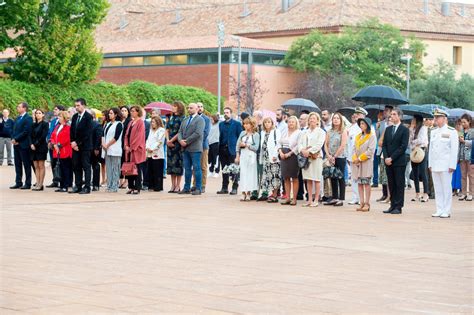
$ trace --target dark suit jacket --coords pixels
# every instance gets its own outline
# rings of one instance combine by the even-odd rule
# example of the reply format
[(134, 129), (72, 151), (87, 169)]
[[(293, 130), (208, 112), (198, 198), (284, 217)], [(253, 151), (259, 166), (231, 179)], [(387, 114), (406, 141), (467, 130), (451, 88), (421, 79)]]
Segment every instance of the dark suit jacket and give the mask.
[(11, 138), (17, 142), (21, 149), (29, 149), (31, 142), (31, 134), (33, 121), (31, 117), (26, 113), (23, 118), (17, 117), (14, 124), (13, 129), (12, 136)]
[(203, 137), (204, 133), (205, 123), (204, 119), (200, 116), (196, 115), (191, 121), (188, 127), (188, 122), (191, 116), (186, 117), (182, 123), (178, 135), (178, 141), (185, 140), (187, 144), (183, 151), (194, 152), (203, 152)]
[(96, 121), (93, 121), (92, 123), (93, 127), (92, 134), (92, 144), (93, 150), (101, 150), (101, 145), (103, 133), (103, 129), (101, 125)]
[(73, 114), (70, 133), (71, 142), (76, 142), (78, 146), (80, 151), (91, 151), (93, 148), (92, 138), (93, 130), (93, 123), (92, 125), (93, 120), (91, 115), (86, 111), (85, 111), (81, 120), (78, 125), (77, 122), (80, 113)]
[(388, 158), (392, 158), (392, 166), (405, 166), (407, 162), (405, 153), (407, 149), (408, 145), (409, 137), (409, 129), (402, 124), (401, 123), (393, 137), (392, 135), (394, 126), (391, 126), (385, 129), (384, 139), (382, 147), (384, 159)]
[(236, 156), (236, 149), (237, 141), (240, 135), (243, 130), (242, 125), (239, 121), (232, 119), (228, 121), (224, 121), (219, 123), (219, 129), (220, 133), (219, 142), (220, 146), (227, 145), (228, 151), (231, 156)]
[(0, 116), (0, 137), (9, 138), (11, 138), (12, 131), (13, 129), (14, 121), (10, 118), (9, 117), (7, 121), (3, 120)]
[(33, 123), (31, 135), (31, 142), (35, 147), (35, 152), (41, 153), (44, 152), (48, 152), (48, 148), (46, 140), (49, 128), (48, 123), (44, 121), (43, 121), (39, 123)]

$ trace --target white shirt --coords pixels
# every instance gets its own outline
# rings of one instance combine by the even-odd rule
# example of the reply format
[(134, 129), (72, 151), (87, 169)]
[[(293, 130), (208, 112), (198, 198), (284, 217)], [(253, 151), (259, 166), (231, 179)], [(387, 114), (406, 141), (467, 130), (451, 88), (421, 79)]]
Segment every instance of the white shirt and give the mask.
[(281, 122), (277, 123), (277, 128), (280, 132), (282, 137), (286, 135), (288, 132), (288, 127), (286, 122), (282, 120)]
[(415, 131), (414, 129), (410, 129), (409, 147), (412, 151), (417, 146), (424, 148), (428, 147), (428, 129), (424, 126), (422, 126), (419, 131), (416, 139), (414, 136), (415, 136)]
[[(156, 130), (151, 129), (148, 137), (146, 141), (147, 157), (149, 157), (153, 159), (164, 159), (164, 145), (165, 129), (160, 127)], [(148, 152), (148, 148), (149, 149), (153, 150), (153, 152)]]

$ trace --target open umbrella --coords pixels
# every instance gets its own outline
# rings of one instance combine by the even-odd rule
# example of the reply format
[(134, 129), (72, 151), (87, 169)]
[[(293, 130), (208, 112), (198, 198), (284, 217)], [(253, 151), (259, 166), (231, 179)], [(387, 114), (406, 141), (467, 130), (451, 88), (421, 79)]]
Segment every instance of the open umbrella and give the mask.
[(452, 109), (448, 109), (449, 119), (451, 120), (455, 120), (460, 119), (462, 115), (467, 114), (474, 118), (474, 112), (466, 109), (459, 108), (456, 108)]
[(380, 85), (372, 85), (374, 86), (369, 86), (362, 89), (351, 98), (356, 101), (372, 104), (378, 104), (395, 105), (408, 104), (409, 102), (401, 93), (400, 91), (394, 88), (388, 86)]
[(434, 111), (438, 108), (447, 111), (450, 109), (446, 107), (441, 105), (435, 104), (422, 104), (418, 106), (420, 106), (427, 109), (431, 112), (434, 113)]
[(145, 106), (145, 111), (150, 112), (155, 109), (156, 109), (160, 110), (160, 114), (163, 115), (171, 114), (172, 112), (172, 106), (166, 103), (162, 102), (153, 102)]
[(373, 121), (377, 121), (377, 120), (379, 113), (384, 111), (385, 105), (372, 104), (362, 107), (368, 112), (367, 117), (368, 117)]
[(400, 105), (399, 107), (403, 112), (404, 114), (412, 116), (417, 115), (422, 117), (423, 118), (433, 118), (433, 112), (428, 107), (424, 107), (419, 105)]
[(295, 111), (295, 114), (300, 115), (301, 111), (306, 110), (310, 112), (316, 112), (320, 113), (321, 111), (317, 105), (313, 102), (311, 100), (300, 98), (293, 98), (295, 99), (290, 99), (284, 102), (282, 106), (283, 108), (287, 109), (291, 109)]
[(350, 120), (352, 115), (353, 115), (355, 111), (355, 107), (344, 107), (337, 110), (335, 111), (338, 112), (348, 119)]

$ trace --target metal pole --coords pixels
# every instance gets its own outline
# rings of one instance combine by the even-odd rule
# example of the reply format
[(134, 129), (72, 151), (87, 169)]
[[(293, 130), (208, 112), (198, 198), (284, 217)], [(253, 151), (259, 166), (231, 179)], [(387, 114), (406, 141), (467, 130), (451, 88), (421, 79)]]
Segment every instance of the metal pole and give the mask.
[(407, 60), (407, 100), (411, 99), (410, 98), (410, 63), (411, 59), (410, 56)]
[(221, 111), (221, 46), (219, 43), (218, 50), (218, 92), (217, 90), (218, 112), (220, 115)]
[(237, 113), (238, 117), (240, 117), (240, 113), (241, 93), (241, 59), (242, 55), (241, 46), (241, 40), (239, 37), (238, 42), (238, 85), (237, 104)]

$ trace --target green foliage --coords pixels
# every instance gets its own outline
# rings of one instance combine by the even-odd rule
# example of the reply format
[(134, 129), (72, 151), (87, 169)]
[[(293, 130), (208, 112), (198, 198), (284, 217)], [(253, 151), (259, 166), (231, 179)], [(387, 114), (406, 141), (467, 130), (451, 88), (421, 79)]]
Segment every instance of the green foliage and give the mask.
[[(418, 40), (412, 37), (405, 39), (397, 28), (387, 24), (382, 24), (373, 18), (352, 28), (347, 28), (343, 34), (325, 34), (315, 31), (306, 36), (301, 38), (294, 42), (285, 58), (286, 63), (301, 72), (310, 72), (315, 71), (323, 75), (334, 74), (346, 74), (352, 76), (357, 86), (362, 87), (367, 85), (382, 84), (399, 88), (403, 88), (406, 80), (405, 76), (407, 64), (400, 58), (404, 55), (409, 54), (413, 56), (411, 63), (411, 78), (419, 78), (422, 74), (422, 65), (421, 60), (425, 46)], [(407, 42), (409, 48), (404, 48)]]
[(71, 107), (75, 98), (82, 97), (86, 99), (89, 107), (102, 110), (116, 106), (131, 104), (135, 104), (143, 106), (155, 101), (162, 101), (170, 103), (176, 100), (182, 101), (186, 104), (201, 101), (204, 105), (207, 112), (216, 113), (217, 103), (217, 97), (203, 89), (191, 87), (172, 85), (159, 86), (152, 83), (141, 81), (136, 81), (132, 82), (127, 85), (117, 85), (103, 81), (93, 84), (88, 84), (84, 83), (72, 85), (68, 87), (55, 84), (34, 84), (25, 82), (8, 80), (4, 79), (0, 81), (0, 109), (7, 108), (14, 114), (17, 104), (23, 101), (27, 101), (32, 108), (41, 108), (45, 110), (52, 110), (55, 105), (60, 104)]
[[(60, 84), (65, 86), (82, 82), (86, 82), (94, 79), (100, 66), (102, 56), (96, 49), (93, 34), (96, 25), (104, 19), (109, 5), (107, 0), (50, 0), (46, 2), (37, 0), (10, 0), (0, 8), (0, 47), (4, 49), (8, 47), (16, 47), (16, 60), (11, 62), (5, 70), (13, 79), (36, 83), (47, 82)], [(10, 35), (17, 31), (16, 36)]]
[(455, 67), (446, 61), (440, 59), (436, 65), (431, 68), (428, 76), (424, 79), (415, 80), (412, 84), (412, 97), (415, 104), (438, 104), (453, 108), (462, 108), (474, 110), (474, 78), (467, 74), (462, 74), (458, 81), (456, 78), (456, 71)]

